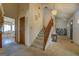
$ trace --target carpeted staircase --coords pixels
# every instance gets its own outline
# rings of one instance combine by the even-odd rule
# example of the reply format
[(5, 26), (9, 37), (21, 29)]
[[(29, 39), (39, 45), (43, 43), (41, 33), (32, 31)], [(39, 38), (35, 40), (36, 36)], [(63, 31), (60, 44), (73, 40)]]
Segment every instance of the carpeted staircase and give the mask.
[(44, 39), (44, 30), (41, 30), (34, 41), (31, 46), (32, 47), (43, 49)]

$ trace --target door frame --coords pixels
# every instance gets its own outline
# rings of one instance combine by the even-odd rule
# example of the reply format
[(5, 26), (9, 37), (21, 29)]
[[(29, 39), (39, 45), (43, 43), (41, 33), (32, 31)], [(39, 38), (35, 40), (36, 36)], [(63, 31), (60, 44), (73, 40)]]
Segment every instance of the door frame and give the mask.
[(70, 23), (70, 39), (73, 40), (73, 20), (71, 20)]
[[(20, 16), (20, 21), (23, 19), (24, 19), (24, 38), (22, 43), (21, 40), (21, 36), (20, 32), (21, 34), (21, 29), (19, 28), (20, 29), (19, 33), (20, 31), (19, 35), (20, 37), (18, 38), (20, 38), (19, 42), (20, 44), (24, 44), (25, 46), (25, 16), (21, 17)], [(18, 23), (20, 24), (20, 22)], [(21, 27), (22, 26), (20, 26), (20, 27)]]
[(2, 48), (2, 28), (4, 21), (3, 22), (4, 18), (3, 16), (0, 16), (0, 48)]

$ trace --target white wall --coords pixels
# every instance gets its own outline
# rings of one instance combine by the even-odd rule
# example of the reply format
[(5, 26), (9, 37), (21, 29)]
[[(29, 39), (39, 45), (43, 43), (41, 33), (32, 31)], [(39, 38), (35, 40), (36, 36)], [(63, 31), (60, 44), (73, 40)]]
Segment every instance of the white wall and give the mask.
[(77, 21), (79, 18), (79, 11), (78, 11), (73, 15), (74, 16), (69, 19), (71, 20), (72, 18), (73, 22), (73, 41), (77, 44), (79, 45), (79, 23), (78, 25)]
[(68, 20), (67, 25), (67, 37), (70, 38), (70, 20)]
[(73, 17), (73, 41), (77, 44), (79, 45), (79, 23), (78, 25), (77, 20), (79, 20), (79, 10)]
[(51, 15), (52, 17), (50, 9), (44, 7), (43, 9), (43, 13), (44, 19), (43, 17), (44, 21), (44, 25), (46, 28), (48, 24), (51, 19)]
[(25, 17), (25, 43), (28, 47), (29, 45), (29, 18), (28, 20), (29, 14), (29, 4), (23, 3), (24, 4), (19, 4), (18, 11), (18, 22), (17, 20), (18, 24), (18, 42), (20, 38), (19, 36), (20, 32), (19, 31), (20, 29), (19, 24), (20, 26), (19, 21), (20, 17), (26, 16)]
[(56, 34), (56, 21), (55, 16), (52, 15), (53, 23), (53, 25), (51, 31), (52, 34)]

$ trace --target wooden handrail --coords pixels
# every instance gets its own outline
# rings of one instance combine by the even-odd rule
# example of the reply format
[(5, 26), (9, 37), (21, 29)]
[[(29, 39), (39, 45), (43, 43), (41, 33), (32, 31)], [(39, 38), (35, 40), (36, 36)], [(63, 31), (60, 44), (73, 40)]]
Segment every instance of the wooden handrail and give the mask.
[(53, 25), (53, 20), (52, 17), (48, 24), (46, 28), (45, 27), (44, 36), (44, 43), (43, 50), (45, 50), (46, 43), (47, 43), (50, 32)]

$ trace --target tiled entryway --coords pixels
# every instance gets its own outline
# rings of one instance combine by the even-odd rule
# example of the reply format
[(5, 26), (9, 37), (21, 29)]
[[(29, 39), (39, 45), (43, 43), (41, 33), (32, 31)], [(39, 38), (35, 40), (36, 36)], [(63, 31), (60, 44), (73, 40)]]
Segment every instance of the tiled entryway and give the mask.
[[(56, 42), (52, 42), (50, 46), (44, 51), (38, 48), (32, 47), (26, 47), (26, 46), (14, 43), (9, 43), (11, 44), (7, 45), (5, 49), (4, 48), (5, 53), (2, 55), (13, 56), (74, 56), (72, 55), (76, 56), (79, 55), (79, 46), (74, 43), (71, 43), (70, 39), (69, 39), (65, 36), (58, 36), (58, 41)], [(0, 55), (1, 55), (1, 54), (0, 53)]]

